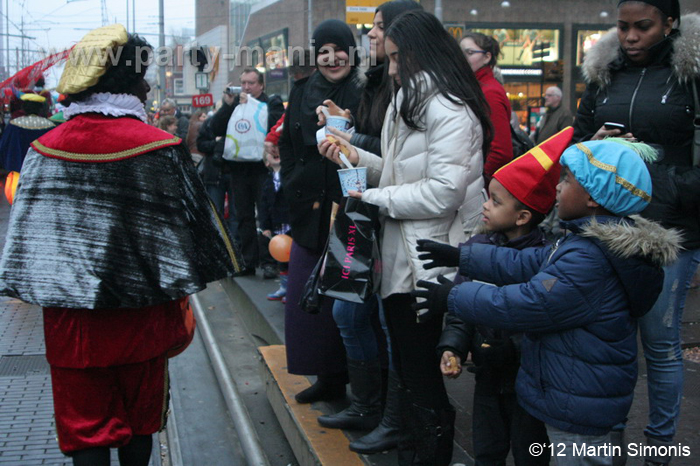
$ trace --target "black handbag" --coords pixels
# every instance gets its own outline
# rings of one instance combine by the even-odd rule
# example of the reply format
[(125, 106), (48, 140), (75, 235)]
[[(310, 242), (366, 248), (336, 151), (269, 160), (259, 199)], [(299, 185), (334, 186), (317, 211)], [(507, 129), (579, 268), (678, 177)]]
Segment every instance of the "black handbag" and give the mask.
[(330, 233), (323, 264), (320, 271), (320, 292), (326, 296), (350, 302), (362, 303), (378, 291), (381, 271), (378, 236), (379, 223), (378, 207), (355, 198), (343, 198)]

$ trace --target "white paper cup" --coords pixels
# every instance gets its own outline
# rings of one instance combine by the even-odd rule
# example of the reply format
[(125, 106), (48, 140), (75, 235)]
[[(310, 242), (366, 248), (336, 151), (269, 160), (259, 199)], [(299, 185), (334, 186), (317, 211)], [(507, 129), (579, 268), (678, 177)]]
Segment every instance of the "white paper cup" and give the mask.
[[(326, 128), (331, 127), (335, 128), (341, 131), (346, 131), (350, 128), (351, 120), (347, 118), (339, 116), (335, 116), (331, 115), (326, 118)], [(333, 134), (328, 130), (326, 129), (326, 134)]]
[(325, 127), (321, 127), (316, 133), (317, 144), (321, 144), (326, 137), (326, 131)]
[(344, 197), (347, 197), (349, 191), (353, 191), (364, 192), (367, 188), (367, 171), (366, 167), (358, 167), (360, 168), (346, 169), (342, 169), (338, 170), (338, 174), (342, 191)]

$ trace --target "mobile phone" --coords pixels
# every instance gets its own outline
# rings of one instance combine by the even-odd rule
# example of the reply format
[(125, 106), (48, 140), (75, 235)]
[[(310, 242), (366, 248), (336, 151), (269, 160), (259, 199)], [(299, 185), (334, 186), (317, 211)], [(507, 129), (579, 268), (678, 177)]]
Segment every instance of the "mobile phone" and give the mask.
[(625, 134), (628, 132), (624, 124), (617, 123), (613, 122), (605, 122), (604, 125), (605, 129), (610, 130), (616, 129), (620, 130), (620, 134)]
[(226, 88), (225, 92), (228, 94), (235, 95), (239, 95), (242, 91), (242, 87), (238, 86), (230, 86)]

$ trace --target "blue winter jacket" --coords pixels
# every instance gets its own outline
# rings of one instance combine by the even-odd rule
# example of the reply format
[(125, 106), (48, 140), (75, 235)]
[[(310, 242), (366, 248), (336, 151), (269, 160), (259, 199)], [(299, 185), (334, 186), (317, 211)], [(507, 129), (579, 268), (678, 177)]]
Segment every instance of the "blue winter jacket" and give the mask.
[(448, 300), (449, 312), (468, 322), (525, 333), (521, 347), (522, 358), (515, 389), (521, 406), (535, 417), (561, 430), (587, 435), (602, 435), (624, 420), (630, 408), (637, 377), (636, 318), (648, 312), (661, 291), (663, 279), (661, 266), (671, 262), (677, 254), (679, 238), (675, 232), (666, 230), (654, 223), (635, 216), (634, 219), (614, 217), (590, 217), (562, 223), (562, 228), (572, 231), (551, 248), (533, 248), (521, 250), (477, 244), (461, 248), (460, 274), (488, 283), (469, 282), (458, 285), (451, 292)]

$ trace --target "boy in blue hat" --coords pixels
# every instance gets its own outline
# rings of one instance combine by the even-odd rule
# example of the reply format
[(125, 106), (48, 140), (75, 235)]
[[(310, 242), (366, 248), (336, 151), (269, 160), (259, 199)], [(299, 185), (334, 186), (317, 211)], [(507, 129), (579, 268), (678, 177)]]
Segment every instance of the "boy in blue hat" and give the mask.
[[(516, 388), (519, 403), (528, 413), (545, 423), (551, 444), (538, 451), (542, 454), (555, 456), (557, 465), (579, 464), (612, 465), (612, 457), (625, 454), (621, 448), (610, 444), (610, 430), (625, 419), (631, 406), (637, 375), (636, 320), (650, 310), (660, 292), (663, 280), (662, 266), (677, 257), (679, 234), (633, 214), (641, 212), (651, 200), (651, 180), (642, 157), (650, 161), (656, 155), (649, 146), (618, 139), (578, 143), (565, 151), (560, 160), (564, 177), (557, 187), (558, 214), (563, 228), (569, 232), (551, 248), (513, 249), (480, 244), (464, 246), (459, 250), (459, 273), (487, 283), (467, 282), (457, 286), (440, 276), (440, 284), (420, 281), (414, 295), (428, 300), (414, 304), (414, 309), (436, 316), (448, 311), (466, 322), (523, 333), (521, 367), (517, 377)], [(422, 246), (426, 269), (445, 263), (444, 253), (428, 243)]]

